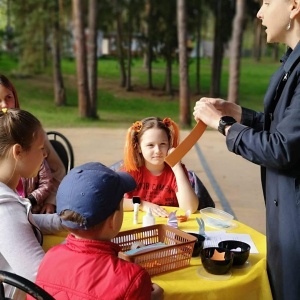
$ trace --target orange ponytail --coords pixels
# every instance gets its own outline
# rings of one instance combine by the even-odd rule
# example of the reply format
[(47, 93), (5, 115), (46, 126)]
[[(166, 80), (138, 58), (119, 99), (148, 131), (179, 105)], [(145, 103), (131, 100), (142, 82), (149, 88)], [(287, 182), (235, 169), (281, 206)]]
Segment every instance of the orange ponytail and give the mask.
[[(128, 172), (138, 170), (140, 158), (138, 144), (137, 132), (138, 133), (140, 129), (139, 130), (135, 129), (134, 125), (135, 126), (137, 122), (135, 122), (128, 130), (127, 132), (125, 145), (124, 150), (124, 170)], [(142, 123), (140, 122), (140, 127)]]
[(179, 142), (179, 128), (177, 124), (170, 118), (164, 118), (162, 122), (166, 125), (166, 126), (171, 128), (171, 132), (173, 133), (172, 140), (170, 147), (172, 147), (176, 148), (178, 146)]

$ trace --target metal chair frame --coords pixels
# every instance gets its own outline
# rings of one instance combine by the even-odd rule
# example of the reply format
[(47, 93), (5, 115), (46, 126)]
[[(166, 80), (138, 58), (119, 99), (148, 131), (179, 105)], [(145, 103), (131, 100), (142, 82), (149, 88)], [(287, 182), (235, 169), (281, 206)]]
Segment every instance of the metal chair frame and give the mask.
[(73, 148), (69, 140), (61, 133), (57, 131), (48, 131), (47, 134), (49, 140), (53, 147), (56, 151), (63, 163), (66, 169), (66, 173), (68, 173), (74, 166), (74, 153)]
[(19, 289), (30, 295), (35, 299), (51, 300), (55, 300), (56, 299), (49, 294), (43, 289), (36, 284), (29, 280), (23, 277), (13, 273), (6, 271), (4, 271), (0, 270), (0, 300), (13, 300), (10, 298), (5, 297), (4, 291), (4, 287), (3, 283), (10, 285)]

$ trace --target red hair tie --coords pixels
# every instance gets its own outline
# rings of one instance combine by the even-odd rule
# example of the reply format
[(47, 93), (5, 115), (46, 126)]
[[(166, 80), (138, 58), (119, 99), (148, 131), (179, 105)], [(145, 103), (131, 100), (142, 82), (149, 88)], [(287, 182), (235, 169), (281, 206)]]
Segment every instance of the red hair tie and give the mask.
[(143, 125), (141, 121), (137, 121), (130, 127), (136, 132), (140, 132), (141, 128), (142, 130), (142, 125)]
[(162, 122), (166, 125), (164, 126), (170, 127), (172, 124), (172, 120), (171, 119), (167, 117), (168, 118), (164, 118)]

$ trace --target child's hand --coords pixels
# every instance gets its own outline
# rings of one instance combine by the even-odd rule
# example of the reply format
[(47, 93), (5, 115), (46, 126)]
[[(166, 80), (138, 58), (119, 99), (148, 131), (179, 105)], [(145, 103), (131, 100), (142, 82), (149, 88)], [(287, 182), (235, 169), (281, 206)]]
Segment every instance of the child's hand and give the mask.
[(151, 208), (152, 213), (154, 216), (163, 217), (168, 217), (169, 215), (169, 214), (164, 208), (159, 206), (159, 205), (146, 201), (141, 201), (142, 206), (142, 210), (146, 212), (147, 212), (149, 207)]
[(164, 298), (164, 290), (158, 285), (154, 283), (153, 282), (152, 287), (151, 300), (163, 300)]
[(32, 215), (33, 214), (39, 214), (41, 212), (42, 206), (43, 205), (35, 204), (37, 205), (33, 205), (31, 208)]

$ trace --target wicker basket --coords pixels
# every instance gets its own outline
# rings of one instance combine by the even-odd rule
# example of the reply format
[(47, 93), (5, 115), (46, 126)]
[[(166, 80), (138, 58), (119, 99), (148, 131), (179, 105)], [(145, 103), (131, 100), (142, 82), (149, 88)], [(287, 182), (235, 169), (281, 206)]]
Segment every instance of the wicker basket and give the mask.
[[(167, 272), (185, 267), (189, 265), (193, 250), (196, 238), (182, 231), (166, 225), (160, 224), (156, 225), (120, 232), (112, 241), (119, 245), (123, 250), (119, 253), (119, 257), (127, 261), (139, 264), (146, 269), (151, 276)], [(130, 250), (132, 245), (135, 242), (140, 242), (147, 246), (153, 244), (161, 242), (168, 245), (161, 248), (150, 250), (145, 253), (137, 253), (133, 255), (126, 254), (125, 252)]]

